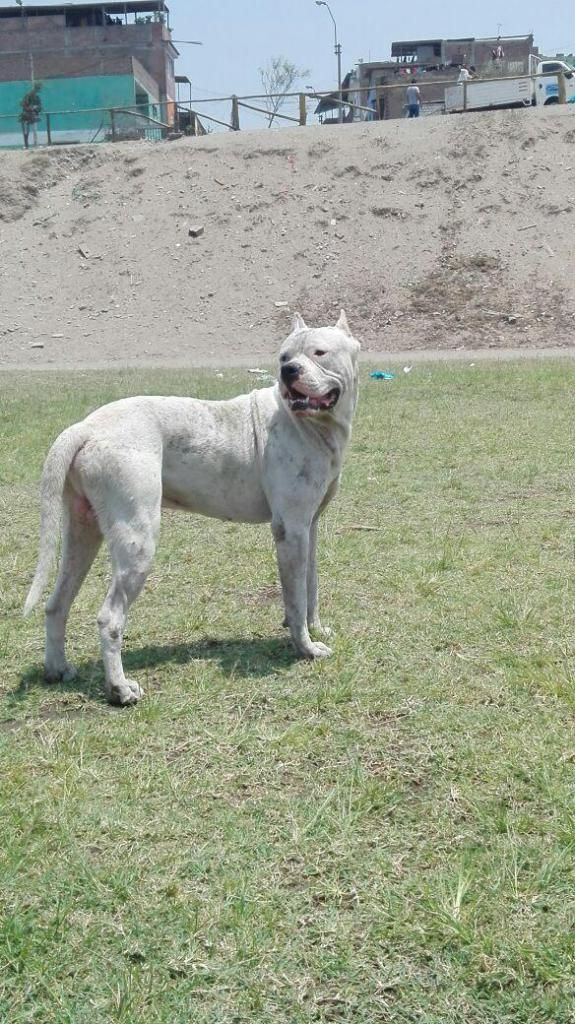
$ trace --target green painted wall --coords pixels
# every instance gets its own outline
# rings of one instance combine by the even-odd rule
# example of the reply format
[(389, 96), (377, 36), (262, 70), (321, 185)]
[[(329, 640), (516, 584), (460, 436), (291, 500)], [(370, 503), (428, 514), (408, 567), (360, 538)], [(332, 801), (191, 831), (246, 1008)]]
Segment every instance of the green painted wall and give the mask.
[[(102, 113), (96, 109), (90, 112), (90, 108), (132, 107), (135, 103), (136, 88), (141, 89), (132, 75), (111, 75), (74, 78), (48, 79), (43, 81), (41, 94), (43, 110), (51, 113), (51, 132), (96, 132), (102, 121)], [(20, 131), (18, 117), (22, 97), (30, 88), (30, 82), (0, 82), (0, 137)], [(45, 127), (45, 120), (43, 117), (38, 127), (41, 132)], [(52, 114), (53, 111), (73, 111), (68, 114)]]

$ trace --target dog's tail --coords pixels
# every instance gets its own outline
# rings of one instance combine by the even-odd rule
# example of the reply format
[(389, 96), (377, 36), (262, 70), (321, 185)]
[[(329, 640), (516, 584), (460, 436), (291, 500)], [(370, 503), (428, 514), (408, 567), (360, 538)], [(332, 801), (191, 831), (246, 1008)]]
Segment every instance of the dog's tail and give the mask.
[(43, 468), (40, 489), (40, 541), (38, 562), (33, 580), (25, 602), (23, 613), (26, 617), (37, 604), (46, 585), (55, 556), (60, 535), (63, 512), (63, 495), (66, 478), (71, 465), (84, 439), (83, 423), (79, 423), (72, 426), (61, 433), (50, 449)]

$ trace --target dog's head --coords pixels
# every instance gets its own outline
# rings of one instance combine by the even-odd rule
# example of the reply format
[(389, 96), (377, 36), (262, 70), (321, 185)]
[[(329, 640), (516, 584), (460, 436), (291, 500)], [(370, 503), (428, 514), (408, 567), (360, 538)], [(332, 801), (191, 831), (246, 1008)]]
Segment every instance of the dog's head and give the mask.
[(300, 314), (295, 314), (292, 325), (292, 332), (283, 344), (280, 352), (279, 387), (282, 400), (291, 413), (298, 416), (332, 418), (339, 421), (350, 423), (357, 399), (358, 374), (357, 363), (360, 344), (351, 334), (345, 313), (342, 309), (340, 317), (335, 327), (308, 328)]

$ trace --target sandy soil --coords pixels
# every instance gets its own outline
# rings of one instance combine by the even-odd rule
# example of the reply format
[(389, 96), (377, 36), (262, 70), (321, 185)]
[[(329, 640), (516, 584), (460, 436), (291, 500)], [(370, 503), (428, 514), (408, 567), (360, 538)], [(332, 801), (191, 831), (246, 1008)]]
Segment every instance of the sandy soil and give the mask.
[[(197, 140), (73, 147), (3, 155), (0, 176), (1, 299), (0, 366), (18, 367), (255, 363), (272, 358), (296, 308), (314, 325), (333, 321), (342, 305), (367, 353), (466, 352), (471, 350), (562, 349), (574, 344), (575, 112), (573, 106), (546, 110), (509, 111), (329, 128), (315, 127), (212, 136)], [(201, 237), (190, 237), (190, 226), (203, 226)]]

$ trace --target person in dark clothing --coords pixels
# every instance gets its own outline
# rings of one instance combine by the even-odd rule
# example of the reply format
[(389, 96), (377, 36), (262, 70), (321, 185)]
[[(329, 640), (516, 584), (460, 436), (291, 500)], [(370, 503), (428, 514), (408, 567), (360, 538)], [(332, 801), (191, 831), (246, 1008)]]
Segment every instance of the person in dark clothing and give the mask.
[(40, 119), (40, 114), (42, 110), (42, 105), (39, 93), (41, 88), (41, 83), (35, 83), (30, 91), (25, 94), (21, 102), (21, 112), (19, 117), (22, 127), (25, 148), (29, 149), (29, 134), (31, 129), (34, 130), (36, 125)]

